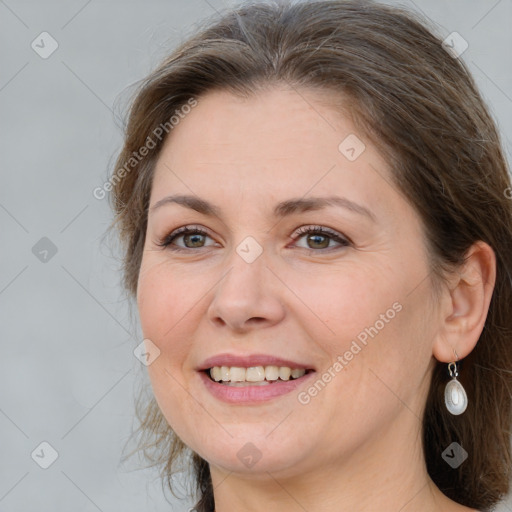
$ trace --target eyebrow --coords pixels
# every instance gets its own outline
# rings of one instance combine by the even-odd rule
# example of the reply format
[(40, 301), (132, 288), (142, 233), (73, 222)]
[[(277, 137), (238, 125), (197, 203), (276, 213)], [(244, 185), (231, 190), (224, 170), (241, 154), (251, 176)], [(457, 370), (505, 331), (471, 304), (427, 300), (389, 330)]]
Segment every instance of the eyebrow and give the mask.
[[(367, 217), (374, 222), (376, 222), (376, 217), (374, 213), (367, 208), (344, 197), (336, 196), (329, 196), (326, 197), (294, 198), (280, 202), (275, 207), (273, 213), (275, 217), (282, 218), (293, 214), (322, 209), (329, 206), (337, 206)], [(206, 216), (211, 216), (222, 217), (222, 212), (220, 208), (197, 196), (176, 194), (165, 197), (154, 204), (149, 210), (153, 211), (167, 204), (177, 204), (194, 210)]]

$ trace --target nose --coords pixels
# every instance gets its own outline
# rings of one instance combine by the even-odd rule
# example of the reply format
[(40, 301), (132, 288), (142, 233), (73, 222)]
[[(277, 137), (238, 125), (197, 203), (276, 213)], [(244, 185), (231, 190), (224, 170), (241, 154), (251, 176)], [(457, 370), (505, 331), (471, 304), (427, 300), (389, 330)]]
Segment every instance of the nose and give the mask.
[(215, 288), (213, 298), (208, 310), (208, 319), (218, 327), (226, 328), (241, 333), (258, 327), (261, 328), (274, 325), (284, 319), (285, 311), (280, 295), (283, 285), (267, 267), (267, 263), (264, 253), (251, 263), (246, 262), (235, 252), (229, 262), (229, 267)]

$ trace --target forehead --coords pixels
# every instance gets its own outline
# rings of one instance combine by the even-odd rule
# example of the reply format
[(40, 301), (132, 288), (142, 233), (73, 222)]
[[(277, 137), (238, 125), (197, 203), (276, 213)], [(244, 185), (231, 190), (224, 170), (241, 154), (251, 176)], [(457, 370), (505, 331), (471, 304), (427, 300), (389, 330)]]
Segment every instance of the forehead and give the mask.
[[(260, 92), (248, 98), (242, 98), (225, 91), (214, 91), (197, 98), (197, 104), (170, 132), (162, 148), (156, 167), (154, 185), (171, 184), (183, 187), (180, 178), (189, 180), (191, 185), (203, 185), (220, 189), (238, 184), (240, 189), (248, 186), (254, 189), (271, 186), (276, 190), (283, 188), (289, 191), (295, 187), (294, 193), (302, 195), (317, 182), (319, 186), (332, 187), (342, 178), (346, 187), (361, 179), (365, 168), (372, 165), (384, 168), (385, 164), (371, 144), (358, 134), (351, 120), (326, 103), (325, 96), (317, 92), (275, 88)], [(350, 161), (340, 149), (340, 144), (352, 137), (365, 149), (357, 159)]]
[[(173, 129), (168, 138), (166, 145), (193, 144), (205, 153), (209, 152), (224, 157), (255, 154), (260, 158), (265, 158), (265, 152), (269, 157), (292, 157), (295, 151), (304, 143), (318, 148), (318, 136), (325, 141), (318, 149), (324, 151), (329, 147), (337, 149), (336, 142), (345, 131), (355, 131), (351, 124), (332, 109), (315, 101), (319, 93), (308, 92), (298, 93), (293, 90), (281, 89), (276, 88), (259, 92), (247, 98), (236, 96), (226, 91), (214, 91), (198, 98), (197, 105)], [(230, 146), (227, 152), (222, 151), (225, 144)]]

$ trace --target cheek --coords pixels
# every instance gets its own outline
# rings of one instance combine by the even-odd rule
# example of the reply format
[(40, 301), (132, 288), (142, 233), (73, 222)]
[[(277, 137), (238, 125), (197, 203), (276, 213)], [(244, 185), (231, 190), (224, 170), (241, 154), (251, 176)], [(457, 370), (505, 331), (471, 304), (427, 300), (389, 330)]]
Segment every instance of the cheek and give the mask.
[(186, 275), (178, 270), (171, 268), (167, 262), (163, 261), (154, 262), (148, 257), (141, 266), (141, 271), (138, 283), (137, 303), (142, 329), (145, 336), (150, 338), (154, 341), (163, 341), (168, 338), (172, 338), (190, 322), (189, 317), (195, 314), (194, 310), (200, 308), (200, 301), (205, 291), (201, 288), (201, 274), (192, 274)]
[(198, 324), (200, 316), (204, 315), (201, 302), (204, 292), (200, 285), (203, 280), (200, 274), (187, 276), (169, 267), (168, 262), (158, 262), (154, 265), (149, 259), (143, 262), (138, 285), (137, 300), (140, 322), (144, 338), (148, 339), (157, 346), (160, 352), (158, 357), (147, 368), (157, 401), (161, 404), (161, 410), (173, 415), (175, 421), (180, 421), (180, 405), (187, 402), (185, 392), (187, 373), (190, 369), (186, 359), (189, 357), (195, 328)]
[[(150, 257), (143, 260), (138, 284), (137, 301), (140, 321), (144, 338), (150, 339), (160, 350), (160, 354), (147, 368), (155, 399), (168, 424), (176, 431), (186, 432), (187, 420), (194, 406), (191, 402), (186, 389), (187, 385), (184, 372), (184, 367), (190, 348), (190, 334), (187, 330), (196, 310), (191, 306), (195, 305), (202, 294), (194, 293), (189, 278), (184, 278), (182, 274), (172, 270), (166, 262), (152, 260)], [(200, 410), (195, 412), (200, 416)]]
[(295, 282), (290, 287), (305, 306), (310, 329), (314, 329), (316, 339), (327, 339), (341, 345), (363, 333), (359, 338), (364, 339), (364, 331), (377, 323), (377, 330), (382, 331), (397, 320), (400, 315), (399, 309), (403, 309), (404, 287), (402, 282), (380, 268), (367, 266), (363, 269), (353, 265), (348, 265), (340, 269), (301, 273), (300, 277), (295, 276)]
[(308, 307), (303, 317), (303, 327), (321, 347), (332, 363), (342, 357), (343, 373), (348, 379), (336, 379), (338, 385), (353, 393), (359, 385), (378, 396), (383, 384), (371, 373), (370, 369), (393, 388), (403, 386), (406, 380), (409, 387), (415, 378), (421, 379), (422, 369), (428, 365), (431, 356), (428, 342), (429, 332), (428, 322), (425, 318), (425, 303), (428, 290), (425, 285), (411, 293), (411, 279), (406, 276), (417, 274), (403, 265), (394, 272), (380, 266), (358, 268), (354, 266), (334, 272), (305, 273), (290, 287)]

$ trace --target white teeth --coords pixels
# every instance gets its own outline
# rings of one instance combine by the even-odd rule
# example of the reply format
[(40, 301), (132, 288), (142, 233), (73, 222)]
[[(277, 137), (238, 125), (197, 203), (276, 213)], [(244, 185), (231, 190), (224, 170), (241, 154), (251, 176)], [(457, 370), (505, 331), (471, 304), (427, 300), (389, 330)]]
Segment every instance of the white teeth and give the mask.
[(218, 382), (222, 380), (222, 372), (220, 367), (213, 367), (211, 371), (211, 375), (214, 380)]
[(301, 369), (292, 369), (291, 372), (291, 377), (295, 379), (298, 378), (299, 378), (305, 374), (305, 370)]
[(231, 382), (239, 382), (246, 381), (246, 370), (245, 368), (237, 367), (230, 367), (229, 373)]
[(279, 380), (287, 381), (291, 378), (296, 379), (302, 377), (307, 371), (303, 369), (294, 369), (287, 367), (279, 367), (270, 365), (265, 367), (261, 366), (250, 367), (246, 368), (242, 367), (229, 367), (225, 366), (219, 367), (217, 366), (210, 369), (210, 376), (214, 381), (219, 382), (230, 383), (230, 385), (242, 385), (246, 382), (254, 383), (261, 385), (275, 381)]
[(279, 367), (275, 366), (268, 366), (266, 367), (265, 368), (265, 377), (267, 381), (274, 381), (278, 379), (279, 377)]
[(230, 368), (226, 366), (223, 366), (220, 368), (221, 372), (221, 380), (224, 381), (229, 381), (230, 379)]
[(285, 381), (289, 380), (291, 373), (291, 369), (287, 367), (280, 367), (279, 370), (279, 376), (281, 380), (285, 380)]
[(264, 380), (265, 378), (265, 370), (263, 366), (259, 366), (257, 367), (251, 367), (247, 368), (246, 373), (245, 380), (249, 382), (259, 382)]

